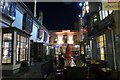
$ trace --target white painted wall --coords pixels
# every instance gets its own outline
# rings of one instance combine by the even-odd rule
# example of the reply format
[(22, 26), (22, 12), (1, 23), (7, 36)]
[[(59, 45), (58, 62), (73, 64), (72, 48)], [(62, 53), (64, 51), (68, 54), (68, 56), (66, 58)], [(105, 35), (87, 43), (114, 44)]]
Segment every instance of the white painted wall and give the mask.
[(37, 26), (33, 23), (33, 29), (31, 34), (32, 36), (31, 35), (30, 40), (33, 40), (35, 43), (37, 40), (37, 30), (38, 30)]
[(23, 20), (23, 14), (19, 11), (16, 9), (16, 18), (12, 25), (13, 27), (17, 27), (18, 29), (22, 30)]

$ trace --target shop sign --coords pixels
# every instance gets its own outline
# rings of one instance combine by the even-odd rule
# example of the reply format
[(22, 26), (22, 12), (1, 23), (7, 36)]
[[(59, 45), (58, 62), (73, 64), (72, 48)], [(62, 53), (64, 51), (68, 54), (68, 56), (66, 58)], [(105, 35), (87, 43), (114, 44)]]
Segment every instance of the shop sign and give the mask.
[(105, 10), (120, 10), (120, 1), (119, 3), (120, 0), (116, 0), (116, 2), (113, 0), (104, 0), (102, 3), (102, 9)]

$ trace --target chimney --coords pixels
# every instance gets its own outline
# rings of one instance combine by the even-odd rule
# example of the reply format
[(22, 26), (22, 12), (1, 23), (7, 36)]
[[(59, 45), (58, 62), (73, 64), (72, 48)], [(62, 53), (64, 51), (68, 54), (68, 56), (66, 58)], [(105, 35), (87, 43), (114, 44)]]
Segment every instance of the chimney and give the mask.
[(41, 11), (40, 10), (39, 15), (38, 21), (39, 21), (42, 26), (43, 24), (43, 12)]

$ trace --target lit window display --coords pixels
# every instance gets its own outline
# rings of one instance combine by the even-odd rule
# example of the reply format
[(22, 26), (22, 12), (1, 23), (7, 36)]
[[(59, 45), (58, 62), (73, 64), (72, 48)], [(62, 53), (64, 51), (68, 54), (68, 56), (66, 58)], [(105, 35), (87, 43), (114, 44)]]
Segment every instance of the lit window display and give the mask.
[(20, 61), (24, 61), (25, 59), (26, 53), (25, 55), (26, 50), (25, 52), (26, 48), (26, 38), (22, 36), (21, 37), (20, 49)]
[(81, 54), (84, 54), (84, 47), (81, 47)]
[(99, 36), (96, 40), (97, 40), (97, 45), (98, 55), (100, 60), (105, 60), (105, 35), (103, 35)]
[(3, 46), (2, 59), (2, 63), (11, 63), (11, 59), (12, 49), (12, 33), (4, 33), (3, 36)]
[(21, 36), (18, 34), (17, 35), (17, 57), (16, 61), (18, 62), (27, 60), (28, 54), (28, 38)]
[(18, 64), (22, 61), (27, 61), (28, 59), (28, 55), (29, 51), (28, 53), (29, 45), (28, 47), (29, 39), (29, 35), (27, 35), (21, 31), (16, 29), (17, 28), (12, 27), (10, 28), (3, 28), (2, 31), (3, 29), (2, 44), (2, 58), (1, 56), (2, 60), (2, 64)]
[(21, 61), (20, 60), (20, 56), (19, 58), (20, 53), (19, 55), (20, 47), (20, 35), (17, 35), (17, 62)]

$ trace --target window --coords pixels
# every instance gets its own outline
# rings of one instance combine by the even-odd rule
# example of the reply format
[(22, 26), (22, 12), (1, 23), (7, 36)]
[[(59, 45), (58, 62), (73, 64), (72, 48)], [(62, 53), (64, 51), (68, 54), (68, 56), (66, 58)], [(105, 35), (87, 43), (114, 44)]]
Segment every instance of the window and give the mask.
[(84, 54), (84, 47), (81, 47), (81, 54)]
[(102, 10), (101, 3), (99, 7), (99, 12), (100, 20), (102, 21), (104, 19), (114, 11), (111, 10), (108, 11)]
[(103, 18), (102, 11), (99, 11), (100, 19), (101, 21)]
[(3, 46), (2, 59), (2, 63), (11, 63), (12, 51), (12, 33), (4, 33), (3, 36)]
[(17, 62), (21, 61), (20, 60), (20, 36), (21, 35), (17, 34)]
[(63, 39), (64, 43), (67, 43), (67, 35), (63, 35)]
[(21, 35), (21, 39), (20, 48), (20, 61), (24, 61), (25, 59), (25, 52), (26, 42), (26, 38), (22, 36)]
[(97, 25), (98, 21), (98, 18), (96, 13), (94, 13), (91, 18), (91, 23), (92, 27), (93, 25)]
[(21, 60), (22, 61), (28, 60), (27, 56), (28, 58), (28, 38), (25, 37), (18, 34), (17, 35), (17, 54), (16, 61), (18, 64)]
[(56, 37), (55, 35), (53, 38), (54, 41), (52, 42), (57, 43), (58, 39), (57, 35)]
[(93, 23), (96, 24), (97, 24), (97, 15), (94, 15), (93, 18)]
[(26, 46), (25, 50), (26, 52), (25, 51), (26, 55), (25, 57), (27, 57), (24, 59), (28, 60), (28, 43), (29, 39), (27, 37), (26, 39)]
[(0, 1), (0, 11), (2, 11), (2, 15), (3, 14), (8, 17), (12, 19), (13, 20), (15, 20), (15, 14), (16, 16), (15, 8), (15, 4), (16, 6), (15, 2), (11, 2), (3, 1), (4, 0)]
[(100, 36), (96, 39), (97, 43), (98, 56), (99, 59), (101, 60), (105, 60), (105, 35), (102, 35)]
[(73, 41), (76, 42), (77, 42), (77, 35), (73, 35)]

